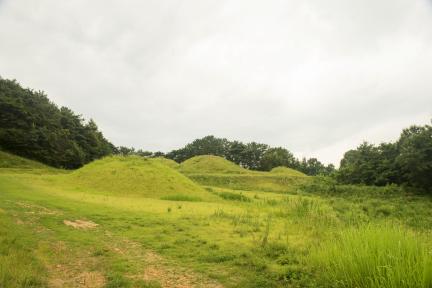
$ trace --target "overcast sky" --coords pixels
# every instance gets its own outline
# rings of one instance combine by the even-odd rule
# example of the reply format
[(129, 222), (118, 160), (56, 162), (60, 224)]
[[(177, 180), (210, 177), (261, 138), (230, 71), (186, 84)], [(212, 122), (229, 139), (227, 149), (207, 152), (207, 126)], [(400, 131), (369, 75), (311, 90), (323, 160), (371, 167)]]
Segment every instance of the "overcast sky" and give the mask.
[(403, 128), (413, 124), (428, 124), (432, 116), (432, 0), (366, 0), (240, 1), (202, 0), (180, 1), (39, 0), (0, 0), (0, 77), (17, 79), (23, 86), (45, 91), (51, 100), (95, 120), (106, 137), (115, 144), (151, 150), (167, 151), (180, 147), (194, 139), (212, 134), (234, 140), (255, 141), (288, 148), (297, 156), (317, 157), (324, 162), (338, 164), (344, 152), (357, 146), (364, 140), (377, 143), (396, 139)]

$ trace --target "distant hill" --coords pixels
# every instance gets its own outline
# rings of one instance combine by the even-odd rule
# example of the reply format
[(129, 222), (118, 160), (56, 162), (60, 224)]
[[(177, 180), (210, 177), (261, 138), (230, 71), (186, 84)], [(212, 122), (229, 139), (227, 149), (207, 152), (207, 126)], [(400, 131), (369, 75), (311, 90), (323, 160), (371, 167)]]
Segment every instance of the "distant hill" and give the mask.
[(126, 196), (134, 196), (154, 198), (174, 199), (197, 200), (212, 200), (214, 196), (177, 171), (169, 167), (166, 162), (159, 159), (144, 158), (137, 156), (109, 156), (86, 165), (70, 174), (64, 178), (79, 187), (89, 188), (90, 192), (98, 192), (109, 195)]
[(219, 156), (207, 155), (193, 157), (181, 163), (179, 167), (179, 171), (183, 173), (192, 174), (196, 173), (200, 174), (205, 173), (240, 174), (253, 173), (252, 171), (245, 169)]

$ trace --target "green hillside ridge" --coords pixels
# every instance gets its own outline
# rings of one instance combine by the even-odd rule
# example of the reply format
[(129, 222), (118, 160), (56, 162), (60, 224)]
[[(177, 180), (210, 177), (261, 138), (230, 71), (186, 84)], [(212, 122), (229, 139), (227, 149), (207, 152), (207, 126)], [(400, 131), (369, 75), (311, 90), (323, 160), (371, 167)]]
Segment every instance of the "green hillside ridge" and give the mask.
[(290, 168), (282, 166), (278, 166), (280, 167), (276, 167), (271, 170), (270, 173), (276, 174), (280, 175), (278, 174), (289, 176), (294, 176), (303, 177), (307, 176), (307, 175), (297, 170)]
[(232, 189), (236, 190), (255, 191), (283, 193), (295, 193), (304, 185), (308, 183), (312, 180), (312, 177), (287, 176), (282, 174), (280, 175), (273, 175), (268, 172), (260, 172), (262, 173), (250, 174), (190, 174), (188, 177), (201, 185)]
[(12, 168), (33, 169), (40, 169), (49, 168), (49, 167), (39, 162), (31, 160), (12, 154), (6, 152), (0, 151), (0, 168)]
[(240, 190), (261, 191), (283, 193), (295, 193), (300, 186), (308, 182), (311, 179), (299, 171), (284, 167), (275, 168), (272, 172), (252, 171), (241, 167), (230, 161), (218, 156), (206, 155), (192, 157), (181, 163), (178, 170), (200, 185)]
[(0, 170), (3, 172), (24, 172), (29, 173), (27, 172), (37, 173), (42, 171), (45, 173), (49, 173), (49, 172), (53, 173), (58, 172), (56, 173), (64, 172), (63, 170), (54, 168), (33, 160), (27, 159), (4, 151), (0, 151)]
[(137, 156), (109, 156), (86, 165), (70, 174), (65, 177), (66, 181), (69, 181), (80, 189), (89, 189), (89, 191), (102, 193), (110, 195), (125, 196), (135, 196), (153, 198), (162, 198), (171, 197), (175, 200), (187, 199), (210, 201), (216, 198), (182, 174), (166, 165), (167, 161), (161, 161), (160, 159), (144, 158)]
[(196, 156), (182, 162), (179, 167), (179, 171), (186, 174), (204, 174), (210, 173), (233, 174), (243, 174), (252, 173), (254, 172), (243, 168), (230, 161), (218, 156), (210, 155), (203, 155), (199, 156)]
[(179, 164), (173, 160), (162, 157), (155, 157), (157, 158), (152, 158), (154, 162), (155, 161), (172, 168), (176, 169), (179, 168)]

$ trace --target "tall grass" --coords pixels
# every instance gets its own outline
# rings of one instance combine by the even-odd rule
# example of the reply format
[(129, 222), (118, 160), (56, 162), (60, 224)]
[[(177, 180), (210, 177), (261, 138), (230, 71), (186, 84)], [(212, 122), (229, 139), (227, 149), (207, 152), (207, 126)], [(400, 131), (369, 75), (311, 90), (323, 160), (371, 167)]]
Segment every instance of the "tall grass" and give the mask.
[(218, 196), (226, 200), (236, 201), (247, 202), (251, 202), (251, 199), (241, 193), (242, 192), (238, 193), (225, 192), (226, 191), (217, 193)]
[(341, 232), (335, 241), (328, 241), (311, 254), (311, 261), (318, 266), (320, 271), (320, 276), (327, 286), (331, 287), (386, 288), (392, 288), (417, 287), (428, 288), (432, 287), (432, 250), (426, 243), (421, 235), (409, 233), (400, 228), (380, 226), (367, 226), (357, 229), (351, 229)]

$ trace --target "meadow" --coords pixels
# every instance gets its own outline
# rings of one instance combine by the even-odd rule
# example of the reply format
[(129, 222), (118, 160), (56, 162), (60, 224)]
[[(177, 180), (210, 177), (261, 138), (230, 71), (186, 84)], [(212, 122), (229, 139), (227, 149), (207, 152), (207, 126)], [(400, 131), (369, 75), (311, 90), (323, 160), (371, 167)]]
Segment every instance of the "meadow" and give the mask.
[(378, 187), (368, 186), (338, 185), (328, 178), (307, 176), (293, 169), (277, 168), (269, 172), (255, 172), (244, 169), (220, 157), (210, 156), (194, 157), (180, 164), (163, 158), (148, 159), (136, 156), (117, 156), (102, 158), (73, 171), (56, 169), (0, 151), (0, 287), (270, 287), (432, 287), (432, 198), (395, 186)]

